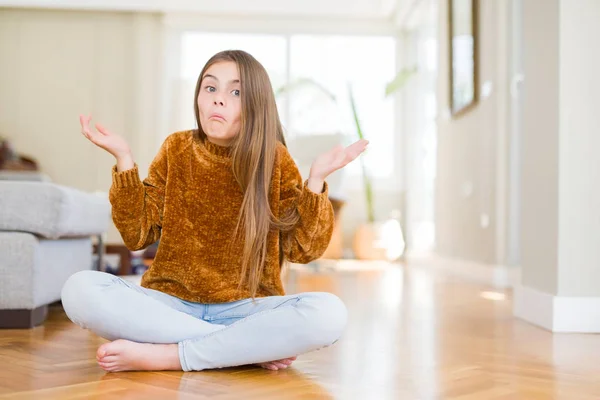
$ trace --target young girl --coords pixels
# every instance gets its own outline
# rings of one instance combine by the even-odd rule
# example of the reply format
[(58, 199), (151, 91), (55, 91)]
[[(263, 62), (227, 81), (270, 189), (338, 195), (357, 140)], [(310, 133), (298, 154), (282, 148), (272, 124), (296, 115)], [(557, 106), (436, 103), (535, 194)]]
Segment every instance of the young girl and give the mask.
[(306, 293), (285, 295), (280, 276), (283, 261), (307, 263), (321, 256), (328, 245), (333, 230), (333, 213), (325, 178), (355, 159), (366, 147), (367, 141), (359, 141), (346, 148), (339, 147), (317, 157), (312, 165), (308, 179), (304, 183), (286, 147), (271, 85), (265, 69), (250, 55), (242, 51), (224, 51), (208, 60), (197, 81), (194, 106), (198, 130), (173, 133), (167, 138), (150, 166), (147, 178), (141, 181), (129, 147), (123, 138), (96, 124), (97, 132), (89, 127), (90, 117), (80, 117), (83, 136), (116, 157), (110, 194), (113, 220), (128, 248), (132, 250), (142, 249), (160, 239), (154, 263), (142, 277), (141, 287), (109, 274), (95, 271), (81, 271), (68, 279), (61, 293), (65, 313), (75, 323), (113, 342), (101, 345), (97, 352), (97, 362), (105, 371), (146, 370), (198, 370), (252, 364), (275, 370), (289, 366), (297, 355), (328, 346), (338, 340), (346, 324), (347, 312), (342, 300), (329, 293)]

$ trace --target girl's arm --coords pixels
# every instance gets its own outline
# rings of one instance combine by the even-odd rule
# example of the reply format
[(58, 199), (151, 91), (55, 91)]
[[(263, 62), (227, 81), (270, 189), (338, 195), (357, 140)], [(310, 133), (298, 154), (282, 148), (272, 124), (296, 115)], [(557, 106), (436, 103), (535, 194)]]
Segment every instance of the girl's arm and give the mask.
[(281, 163), (281, 197), (280, 211), (285, 215), (291, 207), (295, 207), (300, 217), (299, 221), (292, 231), (284, 233), (282, 238), (284, 255), (292, 262), (307, 263), (320, 257), (328, 247), (333, 231), (334, 216), (332, 205), (328, 197), (328, 187), (325, 181), (326, 177), (335, 171), (342, 168), (355, 159), (367, 148), (368, 141), (360, 140), (347, 147), (338, 146), (327, 152), (318, 156), (313, 163), (310, 170), (310, 176), (303, 185), (298, 169), (285, 146), (280, 145)]
[(81, 133), (91, 142), (114, 156), (117, 161), (113, 171), (113, 182), (109, 192), (109, 199), (112, 205), (112, 214), (115, 225), (121, 234), (125, 244), (131, 250), (143, 249), (156, 241), (160, 238), (162, 221), (165, 188), (167, 172), (167, 157), (169, 137), (163, 144), (158, 154), (153, 161), (149, 169), (148, 177), (142, 182), (139, 177), (137, 166), (134, 162), (129, 146), (124, 138), (110, 131), (98, 123), (95, 124), (96, 130), (90, 128), (91, 116), (80, 115)]
[[(307, 263), (320, 257), (328, 247), (333, 231), (334, 214), (332, 205), (328, 197), (328, 187), (324, 181), (320, 188), (315, 187), (312, 179), (304, 182), (295, 163), (285, 147), (281, 146), (280, 155), (281, 159), (280, 204), (279, 209), (282, 216), (295, 208), (299, 215), (299, 220), (292, 230), (283, 233), (281, 238), (284, 255), (289, 261), (297, 263)], [(317, 189), (317, 193), (310, 189)]]
[(169, 138), (163, 144), (150, 166), (147, 178), (141, 182), (137, 165), (130, 161), (117, 158), (117, 165), (113, 167), (112, 176), (113, 182), (109, 192), (109, 198), (112, 205), (112, 215), (113, 221), (120, 233), (126, 246), (131, 250), (137, 250), (145, 248), (157, 241), (161, 234), (164, 200), (168, 163), (168, 146)]

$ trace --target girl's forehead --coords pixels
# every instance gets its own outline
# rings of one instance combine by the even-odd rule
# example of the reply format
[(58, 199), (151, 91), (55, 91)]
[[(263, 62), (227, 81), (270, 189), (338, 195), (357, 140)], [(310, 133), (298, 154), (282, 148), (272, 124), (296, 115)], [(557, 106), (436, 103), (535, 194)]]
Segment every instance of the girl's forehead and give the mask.
[(239, 73), (238, 69), (237, 64), (231, 61), (221, 61), (223, 62), (218, 62), (212, 65), (206, 70), (205, 75), (210, 75), (218, 77), (225, 76), (229, 77), (234, 76), (239, 79)]

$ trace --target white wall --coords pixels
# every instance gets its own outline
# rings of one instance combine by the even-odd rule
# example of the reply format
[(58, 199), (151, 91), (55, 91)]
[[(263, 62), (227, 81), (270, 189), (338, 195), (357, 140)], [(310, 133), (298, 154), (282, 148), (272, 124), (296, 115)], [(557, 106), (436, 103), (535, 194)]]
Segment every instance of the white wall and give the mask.
[(597, 108), (597, 95), (600, 91), (600, 55), (594, 50), (600, 30), (596, 22), (600, 17), (600, 3), (592, 0), (573, 2), (558, 0), (527, 0), (523, 2), (524, 30), (524, 58), (525, 74), (524, 95), (522, 218), (522, 282), (524, 286), (557, 296), (600, 296), (600, 245), (600, 188), (600, 162), (596, 156), (596, 150), (600, 145), (600, 119)]
[(600, 36), (600, 3), (596, 0), (580, 0), (576, 2), (561, 0), (559, 8), (560, 45), (560, 62), (558, 67), (560, 72), (559, 97), (560, 120), (558, 126), (560, 133), (558, 154), (560, 169), (558, 176), (558, 202), (560, 209), (558, 220), (558, 239), (560, 246), (558, 257), (558, 296), (600, 296), (600, 159), (597, 154), (600, 147), (600, 124), (598, 95), (600, 91), (600, 53), (597, 49)]
[(552, 294), (557, 293), (558, 221), (558, 196), (559, 106), (559, 32), (558, 28), (559, 16), (559, 0), (525, 0), (523, 4), (523, 58), (525, 81), (524, 86), (522, 152), (522, 184), (521, 188), (522, 218), (521, 226), (522, 260), (522, 284)]
[[(90, 143), (80, 134), (79, 113), (91, 113), (96, 120), (127, 138), (143, 172), (157, 149), (156, 106), (160, 91), (159, 79), (160, 53), (160, 21), (156, 14), (0, 9), (0, 135), (10, 138), (18, 152), (32, 156), (40, 162), (41, 169), (57, 183), (89, 191), (108, 191), (111, 183), (110, 169), (115, 159)], [(109, 242), (121, 241), (118, 233), (111, 227)]]
[(524, 59), (525, 73), (524, 96), (522, 216), (522, 285), (553, 295), (564, 296), (600, 296), (600, 212), (598, 206), (600, 202), (600, 162), (595, 154), (600, 145), (597, 95), (600, 91), (600, 56), (594, 50), (600, 30), (596, 22), (600, 17), (600, 3), (592, 0), (584, 0), (576, 3), (559, 0), (525, 0), (524, 4)]
[(522, 284), (515, 288), (515, 315), (552, 331), (599, 333), (600, 327), (597, 311), (600, 298), (600, 190), (600, 164), (596, 150), (600, 145), (597, 95), (600, 91), (600, 57), (596, 50), (600, 29), (597, 22), (600, 18), (600, 3), (594, 0), (569, 1), (565, 0), (523, 0), (524, 92), (522, 166), (522, 204)]
[(479, 88), (490, 85), (491, 91), (488, 97), (482, 95), (476, 107), (464, 114), (455, 118), (449, 115), (449, 56), (448, 1), (439, 0), (439, 15), (438, 144), (435, 217), (436, 231), (436, 252), (443, 256), (489, 264), (501, 264), (505, 262), (506, 220), (507, 128), (508, 116), (507, 112), (508, 92), (507, 74), (508, 56), (506, 45), (508, 38), (508, 2), (504, 0), (479, 0)]

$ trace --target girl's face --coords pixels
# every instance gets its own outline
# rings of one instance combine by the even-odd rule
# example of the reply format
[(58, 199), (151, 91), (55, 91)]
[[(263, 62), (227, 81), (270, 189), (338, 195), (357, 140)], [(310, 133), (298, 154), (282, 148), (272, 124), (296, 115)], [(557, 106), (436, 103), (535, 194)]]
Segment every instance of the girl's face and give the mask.
[(239, 73), (236, 63), (229, 61), (224, 61), (216, 63), (209, 67), (202, 78), (201, 85), (197, 100), (201, 127), (211, 142), (223, 146), (228, 146), (240, 130), (241, 118), (241, 87)]

